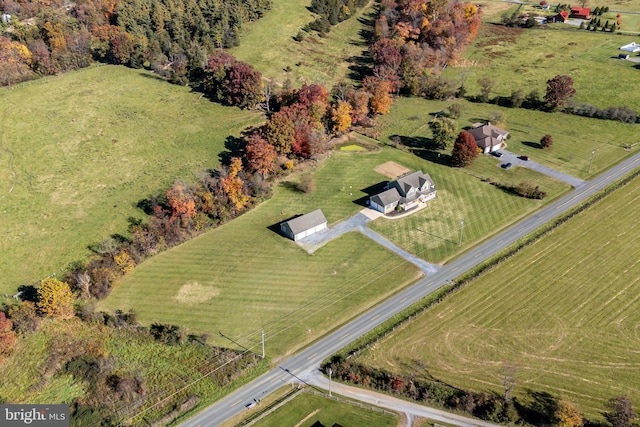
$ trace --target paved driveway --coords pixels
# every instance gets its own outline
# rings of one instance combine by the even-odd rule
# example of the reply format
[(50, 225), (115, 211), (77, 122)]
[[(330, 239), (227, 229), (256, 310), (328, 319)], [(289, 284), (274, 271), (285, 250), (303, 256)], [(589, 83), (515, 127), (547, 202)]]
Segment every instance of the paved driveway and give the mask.
[(499, 161), (499, 165), (506, 163), (512, 163), (513, 166), (522, 166), (541, 173), (573, 186), (573, 187), (577, 188), (584, 184), (585, 181), (567, 174), (563, 173), (531, 160), (526, 161), (519, 159), (517, 154), (504, 150), (498, 150), (504, 155), (500, 158), (495, 158)]
[(326, 230), (314, 234), (296, 242), (309, 253), (313, 253), (330, 241), (343, 235), (344, 233), (356, 231), (361, 233), (420, 268), (424, 274), (433, 274), (438, 270), (439, 266), (428, 262), (402, 249), (381, 235), (368, 228), (367, 224), (377, 215), (371, 215), (369, 211), (374, 212), (373, 210), (366, 208), (360, 212)]

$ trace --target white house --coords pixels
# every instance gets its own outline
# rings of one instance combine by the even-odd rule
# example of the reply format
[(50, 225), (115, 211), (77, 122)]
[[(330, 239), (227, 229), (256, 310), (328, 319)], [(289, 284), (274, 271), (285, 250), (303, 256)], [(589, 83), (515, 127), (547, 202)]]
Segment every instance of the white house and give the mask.
[(320, 208), (307, 214), (297, 217), (285, 222), (281, 223), (281, 232), (286, 236), (295, 241), (299, 240), (318, 232), (327, 229), (327, 220), (321, 210)]
[(476, 123), (473, 128), (468, 131), (474, 138), (477, 145), (484, 153), (489, 153), (497, 150), (506, 147), (505, 141), (509, 134), (510, 133), (495, 126), (490, 123), (484, 124)]
[(398, 208), (405, 211), (417, 206), (421, 202), (426, 202), (436, 197), (436, 191), (435, 186), (430, 176), (420, 171), (418, 171), (401, 177), (394, 181), (389, 182), (385, 187), (385, 191), (369, 198), (369, 206), (374, 209), (386, 214)]

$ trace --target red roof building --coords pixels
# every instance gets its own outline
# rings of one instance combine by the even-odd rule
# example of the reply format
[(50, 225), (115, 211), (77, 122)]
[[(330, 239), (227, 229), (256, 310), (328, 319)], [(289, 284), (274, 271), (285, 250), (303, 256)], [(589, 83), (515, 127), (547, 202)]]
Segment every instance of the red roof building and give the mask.
[(591, 8), (572, 7), (570, 16), (571, 18), (584, 19), (590, 19), (591, 12)]

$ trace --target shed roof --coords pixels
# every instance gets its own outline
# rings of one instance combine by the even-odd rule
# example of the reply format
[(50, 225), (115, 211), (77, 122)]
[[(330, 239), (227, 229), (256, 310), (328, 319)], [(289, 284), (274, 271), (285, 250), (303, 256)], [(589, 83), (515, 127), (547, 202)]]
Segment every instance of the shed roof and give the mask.
[(322, 209), (318, 209), (311, 212), (288, 221), (287, 222), (291, 230), (295, 235), (310, 229), (327, 222), (327, 220), (321, 210)]

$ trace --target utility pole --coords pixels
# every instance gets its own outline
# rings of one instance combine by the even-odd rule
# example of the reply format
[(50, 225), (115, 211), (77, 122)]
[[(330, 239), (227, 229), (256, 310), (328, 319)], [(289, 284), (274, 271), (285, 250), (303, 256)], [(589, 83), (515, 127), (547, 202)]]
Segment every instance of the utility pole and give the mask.
[(593, 149), (592, 149), (590, 162), (589, 164), (588, 173), (590, 173), (592, 165), (592, 164), (596, 150), (595, 148)]
[(265, 357), (265, 343), (264, 345), (265, 338), (265, 334), (263, 329), (262, 332), (262, 359), (266, 358)]
[(332, 370), (333, 369), (329, 368), (329, 397), (331, 397), (332, 396), (331, 391), (331, 382), (332, 374)]
[(461, 246), (463, 234), (464, 221), (464, 217), (462, 220), (461, 218), (460, 229), (460, 234), (458, 246)]

